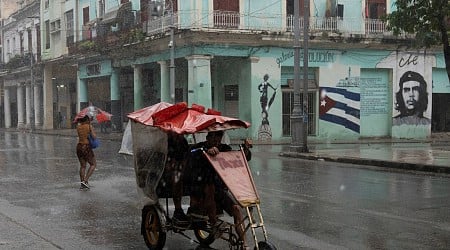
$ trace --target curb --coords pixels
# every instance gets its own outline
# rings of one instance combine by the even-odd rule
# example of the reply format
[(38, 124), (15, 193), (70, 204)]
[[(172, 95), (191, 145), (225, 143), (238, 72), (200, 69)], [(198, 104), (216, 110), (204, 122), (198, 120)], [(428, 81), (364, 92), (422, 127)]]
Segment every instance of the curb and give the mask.
[(389, 168), (395, 169), (412, 170), (426, 172), (450, 174), (450, 168), (443, 166), (437, 165), (421, 164), (401, 162), (396, 162), (383, 160), (369, 159), (363, 158), (341, 157), (325, 156), (311, 155), (306, 153), (286, 152), (282, 152), (278, 155), (284, 157), (296, 158), (319, 161), (320, 160), (332, 162), (355, 164)]

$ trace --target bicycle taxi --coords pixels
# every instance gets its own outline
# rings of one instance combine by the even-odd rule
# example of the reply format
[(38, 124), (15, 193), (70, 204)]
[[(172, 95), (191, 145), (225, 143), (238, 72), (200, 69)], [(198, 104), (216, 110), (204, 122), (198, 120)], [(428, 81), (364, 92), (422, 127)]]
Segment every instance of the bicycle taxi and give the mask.
[[(141, 232), (145, 242), (149, 249), (162, 249), (166, 241), (166, 234), (171, 231), (190, 238), (185, 232), (192, 231), (199, 244), (203, 246), (208, 246), (218, 239), (226, 240), (230, 249), (244, 249), (244, 245), (236, 229), (237, 224), (224, 219), (219, 218), (221, 224), (220, 231), (216, 228), (206, 219), (191, 218), (188, 224), (181, 226), (174, 223), (169, 212), (171, 208), (169, 201), (172, 195), (170, 180), (164, 176), (168, 150), (168, 134), (172, 132), (185, 135), (192, 134), (195, 141), (195, 135), (212, 131), (247, 128), (251, 125), (239, 119), (222, 116), (216, 111), (210, 110), (206, 112), (202, 106), (193, 104), (190, 109), (186, 103), (171, 104), (162, 102), (129, 114), (130, 121), (124, 134), (120, 153), (133, 154), (133, 159), (137, 185), (140, 196), (144, 198), (142, 213)], [(239, 224), (243, 229), (245, 236), (249, 231), (253, 240), (253, 249), (277, 249), (269, 242), (260, 207), (260, 201), (253, 178), (242, 148), (238, 149), (227, 152), (222, 152), (216, 156), (211, 157), (201, 149), (192, 149), (191, 153), (200, 151), (211, 164), (242, 212), (242, 220)], [(183, 183), (183, 196), (188, 196), (192, 182), (186, 179)], [(258, 241), (258, 235), (256, 229), (261, 229), (264, 240)], [(183, 176), (189, 176), (188, 172)]]

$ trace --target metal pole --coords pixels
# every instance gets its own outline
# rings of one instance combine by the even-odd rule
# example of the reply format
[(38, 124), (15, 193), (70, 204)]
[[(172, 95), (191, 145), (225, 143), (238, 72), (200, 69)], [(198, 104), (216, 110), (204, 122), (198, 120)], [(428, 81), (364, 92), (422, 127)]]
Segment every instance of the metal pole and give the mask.
[(171, 15), (170, 36), (170, 41), (169, 45), (170, 49), (170, 63), (169, 67), (170, 71), (170, 95), (171, 103), (175, 103), (175, 61), (174, 63), (175, 57), (175, 50), (174, 31), (175, 27), (173, 8), (173, 3), (171, 0)]
[(299, 152), (303, 151), (301, 147), (301, 137), (304, 133), (301, 133), (303, 116), (300, 101), (300, 78), (299, 74), (300, 60), (300, 33), (299, 4), (299, 0), (294, 0), (294, 17), (293, 21), (294, 31), (294, 46), (293, 44), (294, 52), (294, 93), (293, 108), (291, 116), (291, 134), (292, 138), (291, 151), (295, 151)]
[(304, 0), (304, 21), (303, 34), (304, 38), (303, 55), (303, 107), (303, 145), (302, 152), (308, 152), (307, 140), (308, 132), (308, 59), (309, 25), (309, 0)]

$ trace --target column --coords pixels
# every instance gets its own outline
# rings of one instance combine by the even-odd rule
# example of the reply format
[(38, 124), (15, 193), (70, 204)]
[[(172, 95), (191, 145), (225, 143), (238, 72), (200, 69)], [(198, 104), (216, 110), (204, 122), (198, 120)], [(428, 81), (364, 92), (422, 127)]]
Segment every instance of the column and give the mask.
[(42, 124), (41, 109), (41, 101), (42, 103), (41, 93), (42, 85), (37, 84), (33, 86), (34, 105), (34, 118), (35, 128), (41, 128)]
[(88, 98), (87, 85), (87, 79), (80, 79), (78, 76), (77, 84), (78, 102), (77, 101), (78, 109), (79, 110), (81, 110), (89, 106)]
[(244, 113), (243, 119), (250, 121), (253, 125), (247, 130), (251, 138), (258, 138), (258, 133), (259, 127), (261, 120), (261, 115), (260, 96), (259, 92), (257, 88), (261, 81), (261, 77), (258, 76), (265, 73), (264, 72), (258, 73), (258, 64), (261, 58), (257, 57), (250, 57), (247, 62), (246, 66), (242, 68), (241, 74), (243, 77), (243, 81), (249, 83), (244, 85), (239, 85), (243, 87), (242, 91), (239, 93), (249, 93), (243, 97), (239, 97), (239, 103), (240, 107), (247, 107), (247, 109)]
[(142, 65), (135, 65), (133, 66), (134, 72), (134, 110), (137, 110), (143, 108), (143, 96), (142, 77)]
[(23, 91), (24, 87), (22, 85), (18, 85), (20, 86), (17, 86), (17, 109), (18, 121), (17, 128), (20, 129), (24, 128), (25, 124), (24, 117), (24, 95)]
[(42, 129), (47, 130), (53, 129), (53, 125), (54, 118), (53, 120), (54, 112), (53, 106), (54, 104), (54, 81), (53, 70), (50, 65), (44, 67), (44, 74), (43, 81), (44, 79), (43, 88), (43, 105), (44, 109), (43, 124)]
[(25, 88), (25, 101), (26, 119), (26, 128), (31, 128), (32, 109), (31, 104), (32, 100), (31, 99), (31, 86), (29, 85), (28, 84)]
[(171, 101), (170, 94), (170, 87), (169, 70), (168, 65), (166, 61), (158, 61), (158, 63), (160, 66), (160, 73), (161, 77), (160, 82), (160, 98), (162, 102), (169, 102)]
[(4, 88), (4, 112), (5, 128), (11, 128), (11, 116), (10, 99), (10, 92), (9, 88), (5, 87)]
[(117, 70), (113, 68), (112, 71), (110, 79), (110, 85), (111, 107), (111, 114), (113, 115), (111, 119), (112, 130), (115, 131), (122, 131), (122, 121), (121, 108), (120, 93), (119, 78), (119, 74)]
[(209, 108), (213, 107), (212, 104), (211, 78), (210, 61), (213, 57), (212, 56), (198, 55), (193, 55), (185, 58), (188, 60), (188, 104), (191, 105), (194, 103), (199, 104), (205, 106), (205, 108)]

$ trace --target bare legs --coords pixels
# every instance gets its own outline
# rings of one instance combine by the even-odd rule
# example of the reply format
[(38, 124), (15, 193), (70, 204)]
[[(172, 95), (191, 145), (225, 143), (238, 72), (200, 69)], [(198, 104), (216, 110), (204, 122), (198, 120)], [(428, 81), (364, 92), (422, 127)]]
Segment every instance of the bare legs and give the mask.
[(89, 164), (90, 166), (87, 172), (87, 175), (86, 172), (87, 162), (84, 160), (80, 160), (80, 169), (79, 173), (80, 177), (80, 181), (83, 182), (88, 183), (90, 177), (93, 173), (96, 167), (96, 161), (95, 156), (90, 164)]

